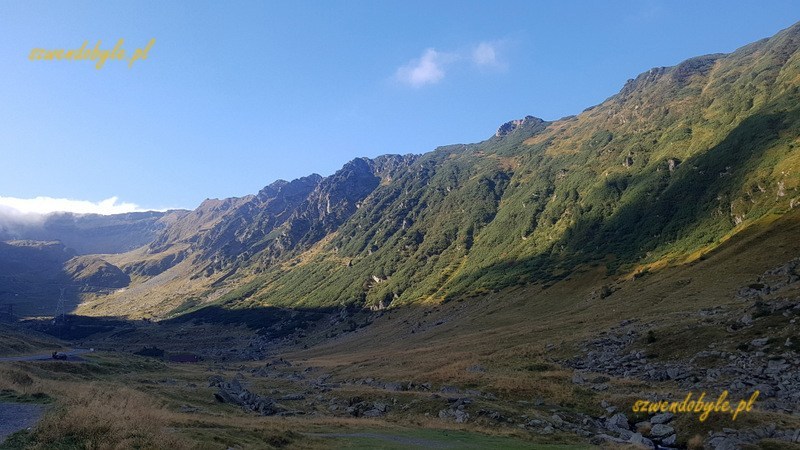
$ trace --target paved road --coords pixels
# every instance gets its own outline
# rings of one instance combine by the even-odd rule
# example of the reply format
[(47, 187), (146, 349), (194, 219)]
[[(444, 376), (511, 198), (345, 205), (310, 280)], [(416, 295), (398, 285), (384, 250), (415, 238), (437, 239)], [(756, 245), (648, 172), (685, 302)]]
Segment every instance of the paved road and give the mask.
[(45, 410), (45, 406), (38, 404), (31, 404), (9, 403), (0, 402), (0, 444), (12, 433), (34, 426), (41, 417)]
[[(0, 362), (30, 361), (43, 360), (52, 360), (52, 352), (50, 353), (9, 357), (0, 357)], [(73, 349), (63, 352), (59, 352), (67, 355), (69, 361), (79, 361), (83, 359), (78, 356), (79, 355), (91, 352), (93, 350), (87, 349)]]

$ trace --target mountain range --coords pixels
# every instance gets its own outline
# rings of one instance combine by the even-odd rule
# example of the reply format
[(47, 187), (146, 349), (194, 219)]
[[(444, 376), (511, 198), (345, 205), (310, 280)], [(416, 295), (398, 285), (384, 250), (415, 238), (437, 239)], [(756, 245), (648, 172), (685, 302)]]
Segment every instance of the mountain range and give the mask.
[[(576, 115), (550, 121), (528, 116), (502, 124), (482, 142), (439, 147), (428, 153), (353, 159), (332, 175), (275, 181), (251, 196), (206, 200), (195, 209), (110, 216), (51, 215), (34, 222), (0, 222), (0, 316), (39, 316), (47, 316), (0, 327), (1, 356), (79, 345), (100, 350), (94, 354), (65, 354), (66, 361), (13, 361), (0, 368), (0, 399), (58, 401), (39, 426), (13, 436), (11, 448), (155, 447), (194, 448), (317, 448), (394, 445), (437, 447), (524, 448), (546, 443), (551, 448), (796, 448), (800, 443), (797, 403), (800, 399), (800, 150), (800, 22), (773, 36), (728, 53), (694, 57), (672, 67), (656, 67), (627, 81), (618, 93)], [(636, 411), (639, 401), (682, 401), (688, 395), (754, 400), (756, 407), (734, 420), (718, 410), (708, 416)], [(60, 297), (71, 314), (51, 321)]]
[(421, 155), (390, 155), (352, 160), (331, 176), (312, 175), (292, 181), (276, 181), (252, 196), (206, 201), (195, 210), (170, 212), (157, 220), (164, 226), (145, 247), (107, 259), (134, 278), (130, 289), (90, 300), (82, 311), (161, 317), (212, 303), (235, 307), (274, 305), (314, 307), (352, 304), (374, 308), (474, 296), (516, 285), (551, 283), (585, 267), (603, 265), (611, 280), (698, 259), (740, 231), (799, 206), (798, 97), (800, 26), (796, 25), (772, 37), (743, 47), (730, 54), (714, 54), (689, 59), (675, 66), (654, 68), (628, 81), (619, 93), (577, 115), (549, 122), (530, 116), (503, 124), (485, 142), (441, 147)]
[[(42, 224), (21, 229), (3, 226), (2, 237), (60, 241), (80, 254), (103, 253), (91, 267), (118, 268), (130, 279), (85, 274), (71, 283), (80, 294), (80, 313), (164, 317), (213, 304), (235, 307), (275, 305), (308, 307), (354, 305), (378, 309), (401, 304), (435, 302), (480, 295), (516, 285), (552, 283), (586, 267), (604, 265), (609, 281), (698, 259), (735, 234), (800, 205), (800, 154), (796, 150), (799, 123), (800, 26), (796, 25), (772, 37), (743, 47), (730, 54), (714, 54), (689, 59), (675, 66), (654, 68), (628, 81), (619, 93), (577, 115), (550, 122), (531, 116), (505, 123), (488, 139), (479, 143), (444, 146), (422, 155), (390, 155), (352, 160), (331, 176), (312, 175), (291, 181), (278, 180), (251, 196), (205, 201), (197, 209), (109, 216), (50, 215)], [(86, 289), (86, 280), (113, 279), (111, 289)]]

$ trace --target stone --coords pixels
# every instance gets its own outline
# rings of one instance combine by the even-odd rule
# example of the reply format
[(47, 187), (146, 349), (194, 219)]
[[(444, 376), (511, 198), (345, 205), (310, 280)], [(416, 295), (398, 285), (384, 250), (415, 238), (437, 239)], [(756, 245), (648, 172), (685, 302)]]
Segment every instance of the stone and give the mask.
[(772, 387), (767, 384), (762, 383), (754, 386), (753, 390), (748, 394), (752, 394), (755, 390), (759, 391), (759, 396), (766, 398), (772, 397), (775, 395)]
[(371, 409), (366, 411), (365, 411), (361, 414), (363, 418), (364, 417), (377, 417), (382, 416), (383, 412), (377, 409)]
[(373, 408), (378, 410), (381, 412), (386, 412), (388, 409), (388, 405), (385, 404), (380, 402), (377, 402), (373, 403)]
[(657, 414), (650, 418), (650, 423), (653, 424), (664, 424), (670, 421), (674, 418), (674, 414), (669, 412), (667, 412), (663, 413)]
[(663, 424), (656, 424), (651, 428), (650, 435), (653, 437), (660, 438), (668, 436), (674, 433), (674, 428), (670, 426)]
[(627, 444), (629, 441), (617, 438), (616, 438), (607, 434), (598, 434), (590, 439), (590, 443), (594, 445), (600, 445), (604, 443), (608, 443)]
[(675, 379), (680, 378), (683, 374), (684, 372), (678, 368), (671, 367), (673, 368), (667, 368), (667, 375), (669, 379)]
[(635, 433), (627, 440), (632, 444), (646, 448), (655, 449), (655, 445), (651, 440), (644, 437), (639, 433)]
[(761, 338), (757, 339), (753, 339), (750, 344), (756, 347), (762, 347), (766, 345), (769, 339), (770, 338)]
[(731, 437), (726, 437), (720, 441), (717, 445), (713, 447), (716, 450), (736, 450), (741, 447), (740, 443), (735, 439)]
[(669, 436), (663, 439), (662, 438), (661, 444), (665, 446), (672, 446), (676, 443), (677, 439), (677, 438), (676, 434), (673, 434)]
[(606, 427), (611, 430), (620, 429), (629, 430), (629, 426), (627, 417), (623, 413), (618, 413), (609, 418), (606, 424)]
[(455, 417), (455, 422), (458, 423), (465, 423), (469, 419), (469, 415), (466, 411), (460, 410), (456, 409), (453, 414)]

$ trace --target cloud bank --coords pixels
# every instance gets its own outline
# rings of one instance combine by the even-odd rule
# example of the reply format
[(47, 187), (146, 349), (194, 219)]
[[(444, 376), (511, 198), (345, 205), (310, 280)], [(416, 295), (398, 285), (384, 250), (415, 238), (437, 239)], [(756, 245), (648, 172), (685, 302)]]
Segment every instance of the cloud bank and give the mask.
[(474, 66), (482, 69), (507, 70), (507, 64), (501, 60), (499, 55), (503, 42), (481, 42), (467, 51), (441, 52), (433, 48), (426, 49), (420, 57), (411, 60), (396, 70), (394, 79), (399, 82), (415, 88), (436, 84), (444, 79), (448, 70), (454, 65), (462, 63), (470, 63)]
[(146, 210), (133, 203), (119, 201), (118, 197), (112, 197), (96, 202), (89, 201), (46, 197), (39, 197), (27, 199), (0, 196), (0, 213), (7, 216), (19, 216), (42, 215), (57, 212), (70, 212), (78, 214), (97, 214), (106, 215), (145, 211)]

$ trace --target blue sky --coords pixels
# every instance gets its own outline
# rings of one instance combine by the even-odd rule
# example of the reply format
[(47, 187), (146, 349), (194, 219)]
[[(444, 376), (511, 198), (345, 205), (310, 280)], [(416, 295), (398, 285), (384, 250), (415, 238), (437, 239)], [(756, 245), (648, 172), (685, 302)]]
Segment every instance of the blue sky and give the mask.
[[(576, 113), (616, 93), (627, 80), (652, 67), (672, 65), (695, 55), (728, 51), (773, 34), (800, 19), (800, 1), (737, 2), (729, 1), (519, 1), (403, 1), (169, 2), (0, 1), (0, 155), (0, 203), (19, 209), (71, 209), (117, 197), (94, 210), (117, 211), (139, 208), (194, 207), (206, 198), (246, 195), (279, 178), (290, 179), (316, 172), (328, 176), (353, 157), (397, 153), (423, 153), (440, 145), (481, 141), (491, 135), (501, 123), (530, 114), (549, 120)], [(33, 48), (75, 50), (85, 41), (109, 49), (121, 38), (129, 55), (155, 37), (147, 59), (133, 65), (109, 59), (99, 71), (88, 61), (32, 61), (27, 58)], [(74, 200), (82, 203), (58, 201), (18, 202), (37, 197)]]

